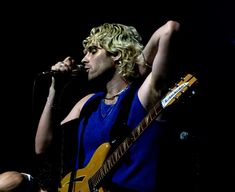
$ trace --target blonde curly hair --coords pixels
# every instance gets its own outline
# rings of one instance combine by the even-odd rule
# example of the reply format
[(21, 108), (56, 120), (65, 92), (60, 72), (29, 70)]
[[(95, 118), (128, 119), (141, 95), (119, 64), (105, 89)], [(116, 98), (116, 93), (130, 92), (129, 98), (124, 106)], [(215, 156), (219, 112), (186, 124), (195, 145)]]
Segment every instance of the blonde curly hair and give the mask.
[(118, 61), (118, 72), (122, 75), (125, 80), (130, 82), (139, 77), (138, 65), (136, 64), (137, 58), (142, 52), (144, 47), (142, 43), (142, 39), (140, 35), (137, 31), (133, 26), (129, 26), (117, 23), (105, 23), (97, 27), (92, 28), (88, 37), (84, 39), (82, 43), (85, 50), (89, 50), (90, 47), (95, 46), (99, 46), (105, 49), (109, 55), (113, 55), (115, 56), (119, 54), (121, 55)]

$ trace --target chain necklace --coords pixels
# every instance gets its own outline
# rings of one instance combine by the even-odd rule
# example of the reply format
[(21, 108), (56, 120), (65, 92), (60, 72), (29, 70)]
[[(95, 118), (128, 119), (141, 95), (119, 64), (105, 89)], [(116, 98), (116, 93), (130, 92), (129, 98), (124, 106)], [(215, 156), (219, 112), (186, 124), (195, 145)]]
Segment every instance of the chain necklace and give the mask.
[(126, 86), (126, 87), (114, 95), (110, 97), (104, 97), (105, 100), (112, 100), (116, 98), (117, 97), (126, 90), (127, 90), (129, 86)]
[(102, 101), (100, 108), (100, 113), (102, 117), (102, 118), (106, 118), (110, 113), (111, 115), (111, 113), (113, 110), (115, 104), (110, 104), (108, 105), (104, 103), (106, 102)]
[(105, 100), (113, 101), (111, 100), (113, 100), (129, 88), (129, 86), (126, 86), (126, 87), (114, 95), (110, 97), (104, 97), (104, 98), (101, 103), (101, 107), (100, 110), (102, 118), (105, 118), (111, 114), (111, 112), (112, 112), (116, 102), (111, 104), (105, 104)]

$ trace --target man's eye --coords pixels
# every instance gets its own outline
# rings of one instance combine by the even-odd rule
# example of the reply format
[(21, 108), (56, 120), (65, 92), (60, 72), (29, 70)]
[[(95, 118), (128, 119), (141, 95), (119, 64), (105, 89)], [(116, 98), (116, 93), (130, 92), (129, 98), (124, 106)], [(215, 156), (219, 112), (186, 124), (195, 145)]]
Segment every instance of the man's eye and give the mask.
[(89, 48), (89, 52), (93, 54), (97, 52), (97, 47), (93, 46)]
[(93, 49), (92, 49), (89, 51), (93, 54), (97, 52), (97, 49), (95, 48)]

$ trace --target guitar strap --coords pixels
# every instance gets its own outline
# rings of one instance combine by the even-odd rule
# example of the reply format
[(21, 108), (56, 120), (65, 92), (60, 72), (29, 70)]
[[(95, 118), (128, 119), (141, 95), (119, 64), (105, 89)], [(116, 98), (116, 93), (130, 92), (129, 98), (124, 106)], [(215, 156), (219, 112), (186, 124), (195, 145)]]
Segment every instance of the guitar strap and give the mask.
[[(112, 146), (114, 150), (116, 145), (117, 146), (121, 141), (124, 138), (131, 132), (131, 129), (128, 129), (127, 122), (131, 106), (134, 95), (136, 92), (140, 84), (140, 81), (132, 83), (127, 93), (121, 102), (120, 107), (121, 107), (116, 120), (110, 134), (111, 141), (109, 142), (113, 145)], [(111, 149), (110, 152), (112, 151)]]
[[(62, 169), (67, 170), (71, 170), (71, 174), (69, 187), (68, 188), (68, 192), (72, 192), (74, 190), (72, 189), (73, 185), (72, 184), (74, 180), (77, 168), (76, 169), (77, 162), (80, 163), (77, 160), (78, 156), (78, 152), (80, 151), (80, 144), (81, 140), (77, 141), (78, 135), (82, 135), (84, 130), (85, 129), (78, 129), (78, 127), (77, 127), (79, 123), (83, 117), (87, 117), (92, 112), (94, 108), (98, 107), (99, 101), (104, 97), (104, 93), (101, 93), (101, 92), (94, 95), (89, 102), (86, 103), (83, 108), (80, 115), (80, 118), (76, 119), (75, 119), (64, 124), (63, 126), (69, 127), (69, 129), (63, 128), (62, 129), (62, 130), (66, 130), (63, 135), (64, 135), (64, 141), (62, 145), (63, 148), (61, 157), (62, 165)], [(62, 171), (62, 175), (63, 175), (67, 172), (66, 171)], [(73, 146), (72, 151), (70, 146)], [(80, 142), (78, 143), (75, 142)]]

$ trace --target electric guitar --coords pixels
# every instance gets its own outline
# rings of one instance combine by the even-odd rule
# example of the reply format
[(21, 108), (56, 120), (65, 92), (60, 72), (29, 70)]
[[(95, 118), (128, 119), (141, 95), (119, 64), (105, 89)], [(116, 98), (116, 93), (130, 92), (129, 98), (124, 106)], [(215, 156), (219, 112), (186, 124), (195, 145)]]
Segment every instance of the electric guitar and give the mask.
[(109, 151), (111, 147), (110, 143), (104, 143), (97, 148), (89, 162), (87, 166), (81, 169), (77, 170), (72, 175), (72, 172), (68, 173), (61, 181), (61, 187), (57, 190), (60, 192), (104, 192), (105, 190), (101, 185), (101, 183), (105, 177), (112, 169), (120, 159), (121, 159), (131, 146), (139, 137), (152, 121), (156, 119), (163, 109), (171, 105), (179, 100), (181, 96), (185, 94), (186, 91), (190, 90), (190, 88), (197, 83), (197, 79), (191, 74), (188, 74), (183, 78), (172, 88), (170, 90), (162, 100), (156, 104), (148, 114), (124, 141), (120, 143), (116, 149), (108, 156)]

